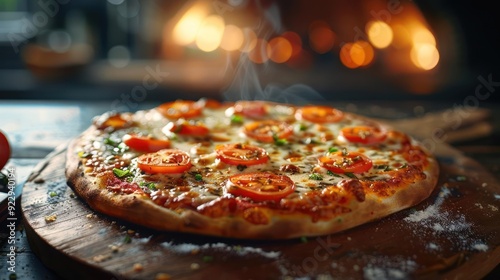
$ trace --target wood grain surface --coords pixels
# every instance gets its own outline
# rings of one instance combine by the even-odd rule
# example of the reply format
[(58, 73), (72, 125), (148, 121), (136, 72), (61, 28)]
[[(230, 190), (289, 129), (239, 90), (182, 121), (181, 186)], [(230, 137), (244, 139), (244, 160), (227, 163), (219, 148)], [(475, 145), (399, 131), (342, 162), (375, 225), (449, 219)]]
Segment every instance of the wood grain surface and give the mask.
[(431, 197), (419, 205), (379, 220), (334, 235), (281, 241), (245, 241), (157, 231), (137, 226), (96, 213), (80, 200), (67, 185), (64, 173), (65, 157), (65, 147), (58, 148), (36, 167), (25, 186), (22, 198), (22, 207), (26, 232), (32, 249), (46, 265), (62, 277), (72, 279), (288, 279), (311, 276), (323, 279), (391, 279), (418, 278), (479, 279), (496, 267), (500, 262), (500, 185), (483, 167), (447, 146), (435, 146), (441, 169), (439, 182)]

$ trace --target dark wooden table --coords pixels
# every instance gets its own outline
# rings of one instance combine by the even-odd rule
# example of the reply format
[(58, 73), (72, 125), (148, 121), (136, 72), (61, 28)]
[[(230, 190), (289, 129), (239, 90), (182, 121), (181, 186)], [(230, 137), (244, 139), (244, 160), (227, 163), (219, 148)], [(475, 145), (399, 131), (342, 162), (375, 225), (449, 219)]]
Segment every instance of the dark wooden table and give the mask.
[[(89, 126), (93, 116), (113, 109), (112, 101), (94, 102), (60, 101), (10, 101), (0, 100), (0, 129), (7, 134), (13, 148), (12, 158), (4, 169), (4, 173), (9, 169), (15, 169), (16, 189), (17, 193), (21, 193), (23, 184), (35, 166), (52, 151), (58, 146), (67, 142)], [(23, 227), (20, 203), (16, 203), (16, 218), (3, 222), (0, 228), (0, 280), (7, 279), (14, 279), (8, 269), (12, 266), (8, 262), (12, 246), (15, 250), (15, 278), (20, 279), (59, 279), (58, 273), (45, 267), (37, 256), (33, 253), (27, 240)], [(467, 140), (451, 143), (454, 148), (463, 152), (480, 163), (500, 181), (500, 104), (481, 104), (481, 106), (490, 109), (493, 117), (488, 121), (493, 125), (493, 130), (488, 136), (472, 137)], [(348, 102), (339, 102), (336, 106), (343, 109), (370, 116), (387, 119), (402, 119), (419, 117), (429, 112), (453, 108), (455, 103), (399, 102), (383, 103), (371, 102), (357, 102), (356, 104)], [(490, 279), (500, 279), (500, 270), (498, 266), (486, 277)], [(136, 109), (149, 108), (157, 105), (157, 103), (142, 102)], [(13, 223), (16, 225), (15, 237), (11, 237), (11, 232), (8, 225)]]

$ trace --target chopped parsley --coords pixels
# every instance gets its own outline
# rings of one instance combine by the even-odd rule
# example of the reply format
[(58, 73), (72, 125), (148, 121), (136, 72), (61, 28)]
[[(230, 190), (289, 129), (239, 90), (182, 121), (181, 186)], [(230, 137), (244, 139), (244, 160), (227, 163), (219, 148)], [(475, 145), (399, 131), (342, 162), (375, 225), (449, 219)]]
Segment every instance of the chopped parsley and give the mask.
[(314, 173), (312, 173), (309, 177), (309, 179), (314, 180), (319, 180), (317, 181), (323, 180), (323, 178), (320, 174)]
[(126, 234), (123, 241), (124, 244), (128, 244), (131, 243), (132, 239), (131, 239), (130, 235)]
[(119, 147), (117, 146), (121, 143), (119, 142), (114, 140), (109, 137), (104, 139), (104, 144), (109, 145), (115, 147)]
[(303, 243), (307, 243), (308, 241), (307, 237), (306, 236), (302, 236), (301, 238), (300, 236), (300, 241)]
[(281, 146), (286, 145), (289, 143), (286, 139), (279, 138), (276, 134), (273, 134), (273, 138), (274, 142), (277, 146)]
[(115, 168), (113, 168), (113, 172), (116, 177), (120, 178), (124, 178), (130, 176), (134, 175), (133, 174), (130, 170), (126, 169), (126, 170)]
[(341, 177), (341, 176), (329, 170), (326, 171), (327, 175), (337, 177)]
[(198, 173), (194, 175), (195, 180), (198, 181), (202, 181), (203, 180), (203, 176), (200, 174)]
[(382, 170), (385, 171), (389, 171), (390, 169), (391, 168), (387, 165), (378, 165), (374, 166), (375, 168), (376, 169)]
[(52, 197), (58, 196), (57, 195), (57, 193), (53, 191), (51, 191), (50, 193), (49, 191), (49, 196)]
[(239, 115), (235, 115), (231, 116), (231, 123), (236, 124), (242, 124), (243, 122), (243, 117)]
[(157, 190), (156, 184), (152, 182), (142, 182), (138, 185), (143, 186), (147, 187), (150, 190)]
[(347, 177), (352, 178), (357, 178), (355, 174), (350, 172), (345, 172), (347, 173), (344, 173)]
[(332, 147), (330, 147), (328, 151), (329, 153), (333, 153), (338, 151), (338, 148)]

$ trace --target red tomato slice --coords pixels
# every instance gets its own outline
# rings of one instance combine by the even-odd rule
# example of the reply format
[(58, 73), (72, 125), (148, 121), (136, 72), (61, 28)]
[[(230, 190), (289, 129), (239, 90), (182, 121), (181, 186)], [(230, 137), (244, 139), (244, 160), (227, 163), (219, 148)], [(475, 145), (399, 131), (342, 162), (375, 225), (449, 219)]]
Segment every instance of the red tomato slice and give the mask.
[(125, 134), (122, 139), (124, 143), (132, 149), (140, 152), (144, 152), (149, 153), (158, 151), (164, 149), (170, 148), (171, 142), (165, 139), (156, 139), (149, 137), (132, 134)]
[(157, 107), (158, 111), (167, 118), (172, 119), (187, 118), (185, 119), (194, 118), (198, 116), (202, 114), (202, 107), (197, 103), (193, 101), (185, 100), (177, 100), (177, 101), (165, 103)]
[(266, 103), (261, 101), (237, 101), (233, 107), (234, 109), (234, 114), (242, 115), (250, 118), (257, 119), (261, 118), (267, 115), (268, 112), (266, 107)]
[(129, 127), (133, 124), (131, 121), (124, 118), (118, 113), (114, 113), (112, 114), (105, 114), (95, 119), (94, 124), (100, 129), (105, 129), (109, 127), (111, 127), (115, 129), (119, 129)]
[(256, 146), (243, 144), (227, 144), (223, 145), (218, 145), (215, 149), (218, 158), (223, 162), (233, 165), (253, 165), (266, 163), (268, 161), (269, 157), (265, 149)]
[(247, 136), (262, 142), (271, 143), (278, 139), (286, 139), (290, 138), (293, 134), (293, 126), (284, 121), (266, 120), (263, 121), (258, 121), (247, 124), (244, 128), (244, 132)]
[(332, 123), (340, 121), (343, 117), (343, 112), (334, 108), (326, 106), (315, 106), (311, 105), (309, 106), (305, 106), (297, 110), (295, 116), (297, 120), (305, 120), (316, 123)]
[(210, 130), (205, 126), (201, 124), (185, 122), (180, 122), (176, 123), (170, 122), (165, 128), (166, 130), (179, 134), (183, 135), (198, 136), (204, 136), (208, 134), (209, 134)]
[(350, 142), (360, 143), (367, 144), (374, 144), (382, 142), (386, 139), (387, 135), (386, 131), (378, 127), (368, 126), (355, 126), (353, 127), (345, 127), (341, 129), (340, 134), (344, 137)]
[(368, 171), (373, 166), (372, 161), (368, 157), (363, 154), (356, 152), (351, 152), (347, 153), (342, 151), (331, 153), (318, 159), (319, 165), (335, 173), (362, 173)]
[(247, 173), (231, 176), (226, 183), (226, 189), (228, 193), (238, 196), (248, 197), (256, 201), (277, 201), (294, 192), (295, 188), (294, 182), (287, 176), (261, 172), (262, 173)]
[(180, 150), (174, 149), (164, 149), (166, 150), (161, 150), (155, 153), (150, 153), (142, 155), (138, 157), (138, 167), (143, 171), (147, 173), (153, 174), (160, 173), (165, 174), (178, 173), (182, 173), (187, 170), (192, 166), (189, 155), (185, 152)]
[(9, 159), (11, 154), (11, 149), (7, 138), (0, 130), (0, 170), (5, 166)]

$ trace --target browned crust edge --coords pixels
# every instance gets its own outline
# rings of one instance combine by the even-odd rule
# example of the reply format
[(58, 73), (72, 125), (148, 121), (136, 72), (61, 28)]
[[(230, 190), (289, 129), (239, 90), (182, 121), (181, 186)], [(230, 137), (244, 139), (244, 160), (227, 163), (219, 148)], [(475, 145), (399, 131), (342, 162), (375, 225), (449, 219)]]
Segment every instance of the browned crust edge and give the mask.
[(116, 194), (105, 189), (99, 188), (98, 182), (91, 177), (85, 175), (83, 166), (77, 152), (83, 138), (95, 131), (95, 127), (91, 127), (74, 140), (68, 146), (66, 161), (66, 175), (68, 185), (93, 209), (104, 214), (157, 230), (183, 232), (232, 238), (251, 239), (287, 239), (305, 236), (319, 236), (339, 232), (389, 215), (409, 207), (416, 205), (426, 199), (434, 189), (437, 183), (439, 171), (439, 166), (434, 157), (430, 157), (428, 168), (424, 171), (426, 175), (425, 180), (417, 181), (400, 190), (390, 197), (381, 199), (373, 195), (368, 195), (363, 203), (356, 203), (352, 208), (351, 212), (340, 215), (329, 221), (313, 222), (309, 215), (299, 213), (285, 216), (279, 213), (268, 212), (270, 223), (265, 225), (256, 225), (248, 222), (240, 217), (209, 218), (191, 210), (186, 210), (179, 214), (173, 211), (155, 204), (143, 196), (134, 194)]

